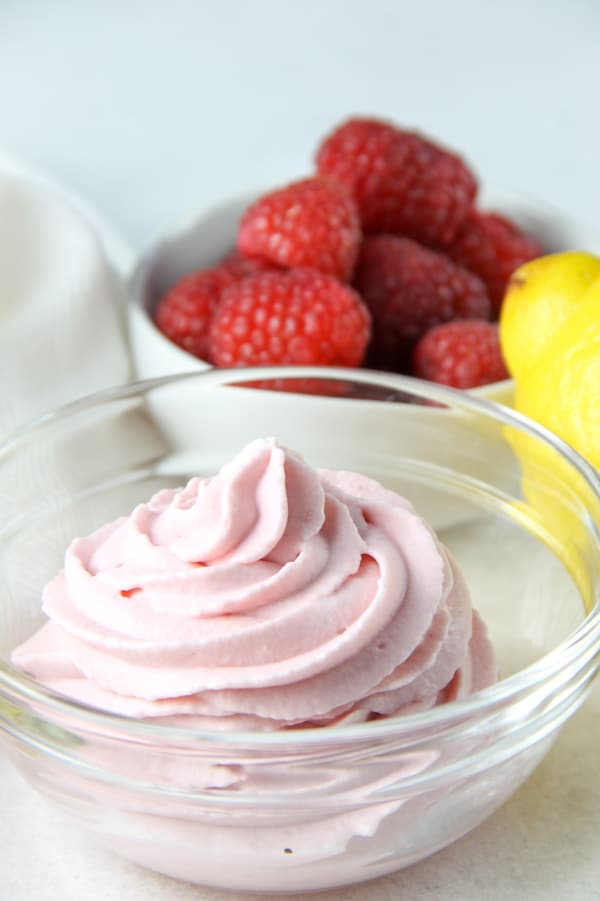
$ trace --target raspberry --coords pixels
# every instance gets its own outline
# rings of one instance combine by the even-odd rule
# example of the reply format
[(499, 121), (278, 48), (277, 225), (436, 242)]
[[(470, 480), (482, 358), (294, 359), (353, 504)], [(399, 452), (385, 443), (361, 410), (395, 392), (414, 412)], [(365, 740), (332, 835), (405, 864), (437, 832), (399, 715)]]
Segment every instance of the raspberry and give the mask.
[(497, 324), (475, 319), (445, 323), (433, 328), (423, 336), (416, 346), (413, 353), (413, 374), (430, 381), (465, 389), (476, 387), (505, 379), (509, 377), (500, 349)]
[(235, 280), (227, 267), (216, 267), (199, 271), (180, 279), (160, 301), (155, 314), (155, 323), (166, 337), (185, 350), (202, 359), (209, 359), (208, 331), (211, 318), (219, 300), (222, 289)]
[(160, 301), (155, 313), (155, 322), (163, 334), (183, 349), (204, 360), (209, 360), (208, 333), (211, 319), (224, 289), (234, 282), (251, 273), (265, 268), (266, 264), (259, 261), (237, 257), (214, 267), (203, 269), (181, 278)]
[(254, 274), (232, 285), (225, 292), (213, 317), (210, 335), (211, 358), (217, 366), (247, 366), (268, 364), (357, 366), (361, 363), (370, 334), (370, 317), (362, 301), (354, 291), (331, 276), (307, 268)]
[(399, 129), (388, 123), (369, 119), (352, 119), (338, 127), (321, 145), (316, 155), (317, 172), (334, 177), (350, 188), (359, 206), (363, 230), (367, 233), (387, 232), (401, 234), (429, 244), (443, 246), (451, 242), (471, 206), (477, 190), (476, 180), (463, 161), (457, 156), (414, 133)]
[(477, 277), (461, 268), (441, 254), (426, 248), (407, 238), (383, 235), (364, 239), (354, 284), (371, 312), (373, 320), (373, 336), (368, 361), (369, 365), (394, 371), (408, 371), (412, 347), (426, 331), (435, 325), (455, 318), (488, 318), (490, 313), (490, 306), (484, 285)]
[(259, 258), (249, 257), (240, 252), (236, 247), (230, 251), (228, 255), (223, 259), (220, 265), (221, 268), (227, 268), (232, 275), (237, 279), (262, 271), (267, 271), (278, 268), (266, 260)]
[(451, 258), (480, 277), (486, 285), (491, 302), (494, 315), (498, 315), (510, 276), (519, 266), (543, 253), (543, 248), (537, 241), (524, 233), (515, 225), (506, 218), (494, 213), (472, 210), (461, 227), (454, 241), (447, 251)]
[(274, 264), (288, 268), (309, 267), (337, 277), (345, 281), (350, 279), (355, 265), (361, 238), (360, 220), (357, 207), (347, 188), (335, 180), (326, 178), (308, 178), (264, 196), (251, 205), (242, 217), (238, 235), (238, 247), (245, 255), (264, 258)]
[(477, 193), (477, 181), (461, 158), (429, 142), (417, 137), (414, 158), (416, 172), (399, 215), (397, 231), (424, 243), (445, 247), (451, 243), (470, 209)]
[(318, 173), (336, 178), (350, 189), (359, 207), (363, 229), (367, 232), (387, 231), (397, 216), (397, 212), (404, 202), (415, 173), (413, 163), (414, 140), (412, 136), (402, 135), (393, 125), (381, 121), (366, 119), (351, 119), (340, 126), (322, 142), (315, 156)]

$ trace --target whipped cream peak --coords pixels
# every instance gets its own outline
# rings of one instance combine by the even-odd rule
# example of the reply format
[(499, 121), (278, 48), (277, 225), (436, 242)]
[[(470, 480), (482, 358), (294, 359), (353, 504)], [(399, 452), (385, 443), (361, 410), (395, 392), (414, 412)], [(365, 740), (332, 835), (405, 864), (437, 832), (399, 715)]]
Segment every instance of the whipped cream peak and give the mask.
[(269, 437), (251, 442), (212, 478), (192, 478), (182, 489), (161, 491), (130, 514), (70, 543), (62, 572), (43, 590), (43, 608), (49, 620), (39, 633), (14, 652), (13, 662), (59, 692), (105, 710), (137, 717), (190, 718), (228, 730), (237, 717), (261, 730), (362, 720), (426, 708), (485, 686), (496, 678), (493, 653), (455, 561), (407, 501), (369, 478), (355, 473), (316, 469)]

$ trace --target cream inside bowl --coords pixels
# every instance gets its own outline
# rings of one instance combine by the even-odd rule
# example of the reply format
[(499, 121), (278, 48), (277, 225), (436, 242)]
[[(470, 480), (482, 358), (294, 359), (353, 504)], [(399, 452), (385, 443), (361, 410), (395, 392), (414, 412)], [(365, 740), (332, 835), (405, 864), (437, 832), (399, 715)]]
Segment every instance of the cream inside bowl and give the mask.
[[(596, 472), (562, 442), (508, 409), (460, 392), (393, 375), (334, 369), (260, 369), (251, 371), (210, 370), (140, 382), (83, 399), (16, 433), (0, 447), (0, 484), (4, 513), (0, 534), (0, 743), (26, 778), (104, 846), (144, 866), (193, 883), (264, 894), (315, 890), (367, 880), (412, 864), (459, 838), (495, 811), (529, 775), (550, 748), (562, 725), (585, 699), (598, 668), (600, 645), (600, 548), (595, 524), (600, 502), (600, 486)], [(212, 731), (187, 724), (109, 714), (46, 688), (11, 663), (11, 652), (44, 624), (40, 598), (44, 585), (60, 571), (69, 542), (132, 510), (160, 489), (184, 485), (191, 476), (209, 477), (248, 441), (273, 435), (315, 467), (356, 471), (403, 495), (425, 518), (432, 511), (438, 536), (463, 572), (474, 606), (482, 616), (497, 657), (500, 681), (486, 689), (430, 709), (339, 726), (261, 731)], [(354, 441), (335, 415), (324, 415), (301, 428), (314, 398), (287, 393), (286, 417), (266, 386), (299, 375), (321, 380), (334, 396), (321, 398), (323, 414), (345, 408), (357, 434), (369, 433), (369, 441)], [(266, 401), (249, 424), (247, 405), (256, 394)], [(335, 385), (353, 388), (353, 397), (340, 397)]]

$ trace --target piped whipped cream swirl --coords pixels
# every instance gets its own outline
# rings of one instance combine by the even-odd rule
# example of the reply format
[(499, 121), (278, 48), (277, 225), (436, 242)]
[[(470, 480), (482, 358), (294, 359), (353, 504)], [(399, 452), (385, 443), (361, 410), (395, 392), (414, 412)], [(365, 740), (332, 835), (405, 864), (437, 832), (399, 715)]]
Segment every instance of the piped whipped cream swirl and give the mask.
[(493, 652), (456, 562), (406, 500), (361, 474), (314, 469), (270, 438), (250, 443), (212, 479), (193, 478), (182, 490), (164, 490), (126, 516), (72, 542), (66, 552), (64, 569), (42, 592), (47, 625), (13, 653), (13, 662), (56, 691), (94, 707), (134, 717), (160, 717), (204, 728), (265, 730), (360, 721), (429, 707), (488, 686), (496, 677)]

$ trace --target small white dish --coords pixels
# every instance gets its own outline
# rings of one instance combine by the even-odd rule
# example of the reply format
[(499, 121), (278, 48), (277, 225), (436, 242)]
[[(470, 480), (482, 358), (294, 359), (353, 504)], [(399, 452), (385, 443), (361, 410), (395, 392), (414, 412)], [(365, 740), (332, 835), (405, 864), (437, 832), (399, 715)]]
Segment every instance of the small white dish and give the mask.
[[(235, 244), (237, 227), (243, 210), (262, 192), (256, 190), (247, 194), (230, 197), (192, 221), (156, 241), (140, 258), (134, 270), (131, 282), (129, 317), (130, 340), (135, 374), (139, 379), (167, 375), (177, 372), (195, 372), (208, 368), (209, 364), (184, 351), (164, 336), (154, 324), (152, 315), (161, 296), (181, 277), (197, 269), (217, 264)], [(482, 191), (480, 206), (506, 215), (541, 241), (548, 252), (569, 249), (600, 250), (600, 238), (587, 226), (566, 216), (541, 202), (501, 190)], [(510, 403), (513, 382), (504, 381), (474, 389), (474, 394), (502, 403)]]
[[(131, 350), (135, 375), (143, 379), (183, 372), (196, 372), (210, 368), (209, 364), (182, 350), (163, 335), (153, 322), (153, 313), (159, 300), (175, 281), (194, 270), (216, 264), (234, 247), (238, 222), (245, 208), (260, 192), (230, 198), (179, 229), (165, 235), (143, 254), (134, 271), (130, 287), (129, 325)], [(370, 429), (357, 428), (355, 423), (370, 421), (372, 428), (381, 430), (381, 419), (389, 415), (388, 404), (366, 399), (351, 400), (244, 389), (229, 388), (217, 392), (213, 403), (206, 403), (201, 413), (202, 422), (192, 415), (184, 397), (179, 401), (170, 396), (167, 404), (155, 400), (153, 412), (172, 444), (184, 452), (197, 446), (201, 434), (206, 435), (206, 420), (212, 418), (221, 435), (226, 432), (227, 412), (239, 406), (234, 393), (243, 389), (247, 414), (247, 441), (264, 432), (260, 429), (275, 408), (283, 422), (302, 439), (307, 432), (317, 434), (324, 417), (335, 422), (341, 442), (355, 448), (356, 456), (362, 458), (370, 439)], [(482, 196), (481, 206), (504, 213), (540, 240), (548, 251), (572, 248), (600, 248), (600, 241), (588, 228), (537, 202), (500, 191), (490, 191)], [(449, 420), (455, 414), (421, 406), (405, 407), (404, 415), (419, 420), (419, 428), (412, 427), (414, 442), (410, 450), (411, 456), (426, 458), (433, 420), (443, 413)], [(511, 403), (513, 382), (506, 380), (474, 390), (472, 394), (507, 405)], [(461, 423), (448, 421), (447, 457), (450, 469), (461, 442)], [(422, 500), (424, 514), (429, 515), (437, 526), (441, 526), (436, 510), (430, 508), (429, 500), (425, 495)], [(239, 441), (239, 425), (231, 426)], [(502, 461), (490, 461), (490, 465), (499, 466)]]

